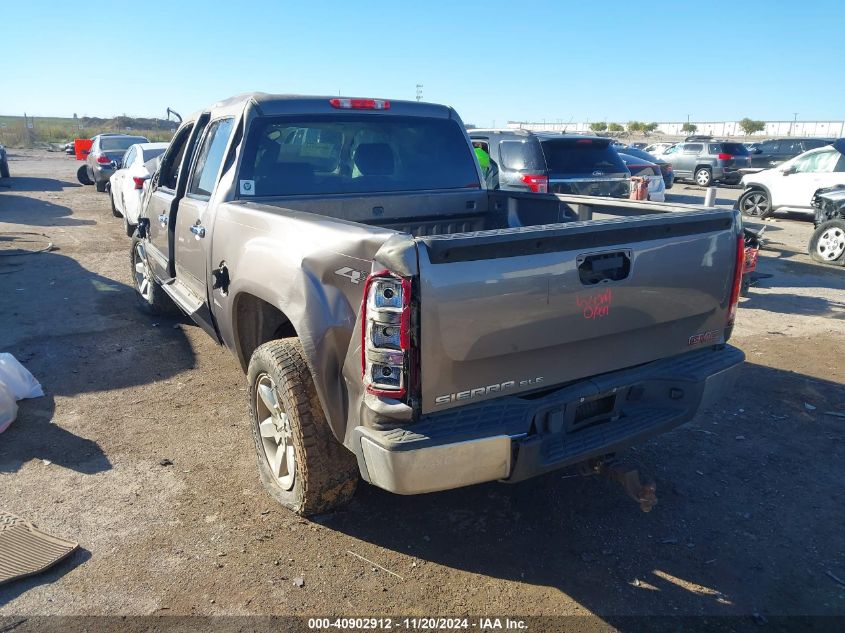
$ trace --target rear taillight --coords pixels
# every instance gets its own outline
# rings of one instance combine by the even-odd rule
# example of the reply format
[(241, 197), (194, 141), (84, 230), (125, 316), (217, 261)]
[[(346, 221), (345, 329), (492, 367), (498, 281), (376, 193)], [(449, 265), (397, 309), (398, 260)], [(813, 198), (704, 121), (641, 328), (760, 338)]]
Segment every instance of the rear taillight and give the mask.
[(741, 233), (737, 238), (735, 258), (735, 265), (728, 312), (727, 327), (733, 326), (736, 316), (739, 297), (740, 295), (745, 257), (745, 248), (744, 237)]
[(112, 161), (109, 157), (104, 154), (102, 154), (97, 157), (96, 162), (99, 164), (108, 164), (112, 162)]
[(664, 164), (662, 167), (664, 172), (667, 173), (673, 173), (673, 166), (670, 164)]
[(734, 159), (733, 155), (726, 153), (719, 153), (718, 156), (717, 156), (719, 160), (728, 161)]
[(134, 187), (134, 189), (139, 190), (143, 189), (143, 187), (145, 180), (144, 178), (137, 177), (133, 177)]
[(362, 311), (362, 376), (367, 392), (374, 395), (399, 399), (407, 393), (409, 379), (409, 366), (412, 360), (411, 353), (410, 318), (411, 281), (385, 271), (370, 275), (365, 283)]
[(548, 178), (546, 175), (532, 174), (526, 174), (521, 176), (521, 181), (527, 185), (528, 185), (531, 191), (537, 193), (548, 193)]
[(331, 106), (338, 109), (362, 109), (385, 110), (390, 108), (390, 102), (386, 100), (374, 99), (350, 98), (333, 98), (329, 100)]

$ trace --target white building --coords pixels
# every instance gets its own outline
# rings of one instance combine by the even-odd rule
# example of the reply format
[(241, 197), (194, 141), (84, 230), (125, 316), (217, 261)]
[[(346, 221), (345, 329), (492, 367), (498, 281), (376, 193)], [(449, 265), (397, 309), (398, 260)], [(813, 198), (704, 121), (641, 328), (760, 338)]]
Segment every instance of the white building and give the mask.
[[(769, 121), (762, 132), (754, 133), (751, 137), (778, 137), (799, 136), (840, 138), (845, 137), (845, 121)], [(589, 122), (571, 123), (552, 123), (508, 121), (507, 128), (514, 129), (578, 132), (591, 132)], [(696, 134), (710, 135), (717, 137), (746, 136), (742, 131), (738, 121), (709, 122), (705, 121), (689, 121), (697, 127)], [(681, 128), (686, 122), (662, 122), (655, 133), (671, 136), (686, 136)]]

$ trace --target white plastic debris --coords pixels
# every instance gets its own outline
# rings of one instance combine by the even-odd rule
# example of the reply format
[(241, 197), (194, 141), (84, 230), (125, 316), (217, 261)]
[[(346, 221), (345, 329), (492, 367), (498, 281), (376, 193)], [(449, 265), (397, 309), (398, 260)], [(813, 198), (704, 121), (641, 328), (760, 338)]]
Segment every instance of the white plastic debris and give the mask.
[(18, 407), (16, 401), (21, 399), (39, 397), (44, 395), (41, 385), (29, 371), (10, 353), (0, 353), (0, 433), (6, 430), (16, 417)]

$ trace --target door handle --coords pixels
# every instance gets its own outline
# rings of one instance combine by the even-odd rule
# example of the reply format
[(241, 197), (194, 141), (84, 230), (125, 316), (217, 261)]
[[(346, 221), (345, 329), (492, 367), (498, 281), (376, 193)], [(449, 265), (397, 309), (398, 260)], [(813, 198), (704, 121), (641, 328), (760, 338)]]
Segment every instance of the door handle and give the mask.
[(162, 227), (166, 226), (167, 224), (168, 219), (168, 215), (166, 214), (160, 214), (158, 217), (159, 222)]
[(191, 232), (195, 235), (197, 239), (205, 238), (205, 231), (206, 233), (205, 227), (199, 225), (194, 225), (190, 227)]

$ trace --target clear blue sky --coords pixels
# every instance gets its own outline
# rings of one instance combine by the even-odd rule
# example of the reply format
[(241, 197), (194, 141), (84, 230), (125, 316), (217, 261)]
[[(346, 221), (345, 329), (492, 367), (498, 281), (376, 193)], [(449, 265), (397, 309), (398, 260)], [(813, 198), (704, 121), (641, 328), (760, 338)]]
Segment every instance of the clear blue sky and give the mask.
[(693, 2), (654, 0), (643, 2), (484, 1), (309, 1), (102, 1), (90, 3), (4, 0), (0, 18), (0, 34), (5, 60), (0, 69), (0, 114), (115, 116), (163, 116), (167, 105), (185, 114), (219, 99), (250, 90), (413, 99), (417, 82), (423, 84), (424, 100), (454, 105), (466, 123), (503, 125), (506, 120), (669, 120), (778, 119), (821, 120), (845, 118), (845, 40), (842, 36), (845, 3), (830, 1), (789, 2), (748, 0)]

